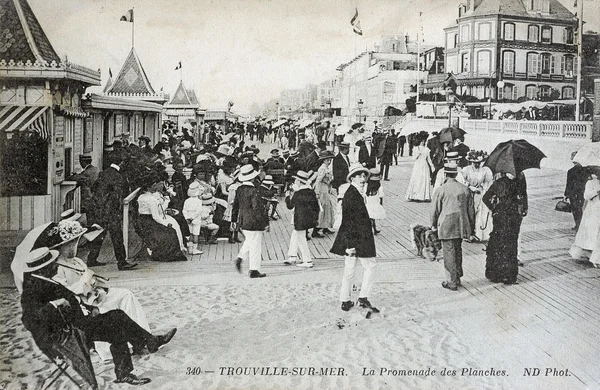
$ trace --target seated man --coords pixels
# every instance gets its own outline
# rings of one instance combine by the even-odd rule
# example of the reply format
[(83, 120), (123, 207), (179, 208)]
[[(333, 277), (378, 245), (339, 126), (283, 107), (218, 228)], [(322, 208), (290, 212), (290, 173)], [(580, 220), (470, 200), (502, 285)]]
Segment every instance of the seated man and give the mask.
[(164, 335), (154, 336), (142, 328), (121, 310), (112, 310), (101, 314), (97, 307), (85, 304), (71, 291), (52, 279), (56, 275), (58, 266), (55, 261), (59, 253), (44, 247), (31, 251), (25, 260), (23, 290), (21, 300), (23, 325), (31, 332), (36, 343), (43, 352), (52, 348), (52, 344), (59, 341), (65, 325), (70, 324), (83, 331), (89, 341), (104, 341), (111, 344), (110, 348), (115, 367), (116, 383), (126, 383), (134, 385), (142, 385), (150, 382), (150, 378), (139, 378), (132, 374), (133, 368), (128, 343), (138, 348), (146, 346), (151, 353), (156, 352), (160, 346), (170, 342), (176, 331), (175, 327)]

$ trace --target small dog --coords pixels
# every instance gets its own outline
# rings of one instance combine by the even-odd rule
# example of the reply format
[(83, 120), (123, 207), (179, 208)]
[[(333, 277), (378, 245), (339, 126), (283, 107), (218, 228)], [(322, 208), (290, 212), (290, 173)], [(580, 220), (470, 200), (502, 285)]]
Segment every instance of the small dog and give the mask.
[(441, 249), (441, 243), (438, 237), (437, 232), (428, 227), (421, 225), (410, 225), (413, 245), (417, 250), (417, 254), (419, 257), (426, 258), (431, 261), (439, 261), (438, 254)]

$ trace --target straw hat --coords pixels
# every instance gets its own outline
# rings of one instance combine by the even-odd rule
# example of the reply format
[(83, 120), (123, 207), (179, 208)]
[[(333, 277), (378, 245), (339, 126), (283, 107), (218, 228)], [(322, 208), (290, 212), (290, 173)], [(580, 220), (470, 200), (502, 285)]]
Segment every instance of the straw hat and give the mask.
[(319, 155), (319, 160), (333, 159), (335, 156), (333, 152), (328, 150), (324, 151)]
[(371, 168), (369, 171), (369, 180), (371, 180), (380, 181), (381, 179), (380, 170), (376, 168)]
[(189, 185), (187, 193), (188, 197), (195, 197), (199, 196), (201, 191), (199, 182), (195, 181), (194, 181)]
[(297, 174), (293, 177), (296, 179), (300, 181), (305, 184), (307, 184), (310, 179), (310, 174), (304, 171), (301, 170), (297, 172)]
[(210, 205), (214, 203), (215, 203), (215, 199), (212, 194), (213, 193), (207, 192), (202, 195), (202, 204), (205, 205)]
[(458, 166), (456, 162), (455, 161), (451, 161), (444, 164), (444, 172), (447, 173), (451, 174), (454, 173), (454, 174), (458, 173)]
[(342, 142), (339, 144), (339, 148), (349, 148), (350, 146), (351, 145), (347, 142)]
[(23, 272), (32, 272), (43, 268), (56, 260), (60, 253), (56, 250), (51, 250), (47, 247), (42, 247), (33, 250), (28, 253), (24, 259), (24, 267)]
[(258, 176), (259, 172), (255, 170), (251, 164), (246, 164), (240, 168), (240, 172), (238, 178), (238, 180), (242, 182), (249, 181), (253, 179), (257, 176)]
[(470, 150), (465, 159), (471, 162), (481, 162), (487, 159), (488, 155), (485, 151), (481, 150)]
[(448, 151), (446, 154), (445, 159), (450, 161), (451, 160), (458, 160), (461, 158), (458, 153), (459, 152), (453, 151)]
[(261, 184), (261, 185), (270, 186), (274, 185), (276, 183), (274, 183), (272, 175), (266, 175), (263, 180)]
[(75, 214), (74, 209), (68, 209), (61, 213), (60, 218), (61, 221), (65, 220), (72, 221), (77, 221), (83, 215), (80, 213), (76, 213)]
[(272, 149), (270, 153), (272, 157), (279, 157), (280, 155), (280, 151), (277, 149)]
[(349, 182), (351, 181), (352, 177), (356, 176), (357, 174), (364, 173), (368, 176), (369, 176), (369, 169), (357, 163), (358, 164), (355, 164), (351, 167), (346, 179), (348, 183)]
[(87, 229), (82, 227), (79, 222), (70, 220), (64, 220), (57, 223), (52, 223), (47, 226), (34, 243), (33, 248), (48, 247), (49, 249), (53, 249), (63, 245), (69, 242), (77, 239), (87, 232)]

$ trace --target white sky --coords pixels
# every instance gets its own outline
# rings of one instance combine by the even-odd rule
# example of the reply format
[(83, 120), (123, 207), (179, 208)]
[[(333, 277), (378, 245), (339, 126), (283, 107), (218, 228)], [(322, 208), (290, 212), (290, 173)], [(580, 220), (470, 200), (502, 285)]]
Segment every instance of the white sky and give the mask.
[[(131, 47), (131, 24), (118, 20), (129, 9), (135, 6), (135, 47), (154, 89), (174, 94), (181, 74), (173, 68), (182, 60), (184, 85), (195, 90), (203, 108), (226, 109), (229, 99), (235, 103), (233, 112), (246, 113), (253, 102), (261, 104), (275, 97), (285, 88), (300, 88), (309, 83), (319, 83), (332, 75), (338, 65), (348, 61), (367, 47), (372, 48), (382, 34), (408, 33), (414, 37), (419, 26), (418, 14), (421, 10), (425, 44), (443, 46), (443, 28), (453, 23), (460, 0), (206, 0), (28, 0), (59, 56), (67, 55), (70, 61), (95, 69), (101, 68), (103, 86), (107, 79), (109, 66), (115, 78)], [(586, 30), (600, 31), (600, 0), (584, 0), (584, 19), (588, 22)], [(349, 22), (357, 6), (364, 36), (355, 36)], [(573, 0), (559, 0), (573, 12)]]

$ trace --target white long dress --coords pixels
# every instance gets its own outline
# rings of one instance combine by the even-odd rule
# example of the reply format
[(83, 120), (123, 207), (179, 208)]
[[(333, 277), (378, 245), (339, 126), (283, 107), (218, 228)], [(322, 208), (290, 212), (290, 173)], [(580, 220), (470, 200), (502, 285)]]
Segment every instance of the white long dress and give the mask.
[(472, 192), (474, 197), (475, 219), (476, 224), (474, 233), (477, 238), (482, 241), (488, 241), (490, 233), (493, 229), (492, 215), (488, 207), (483, 203), (482, 198), (485, 193), (493, 182), (493, 172), (487, 167), (481, 166), (476, 169), (474, 165), (470, 165), (462, 169), (462, 173), (466, 184)]
[[(78, 296), (83, 301), (88, 304), (98, 307), (100, 313), (105, 313), (111, 310), (120, 309), (145, 330), (150, 331), (149, 325), (143, 309), (140, 303), (130, 290), (124, 288), (110, 287), (107, 294), (104, 289), (102, 289), (96, 286), (94, 274), (81, 259), (76, 257), (70, 258), (61, 257), (56, 260), (59, 265), (57, 273), (52, 279), (64, 286)], [(112, 359), (109, 342), (94, 342), (96, 351), (103, 361)]]
[(584, 210), (579, 229), (576, 235), (574, 243), (569, 252), (573, 259), (588, 258), (596, 264), (600, 264), (600, 254), (594, 253), (600, 244), (598, 243), (600, 232), (600, 182), (596, 177), (586, 183), (584, 194), (584, 198), (588, 201)]
[(431, 201), (431, 173), (430, 169), (433, 165), (430, 159), (430, 149), (425, 146), (418, 146), (414, 152), (414, 157), (415, 161), (405, 197), (408, 200), (427, 201)]

